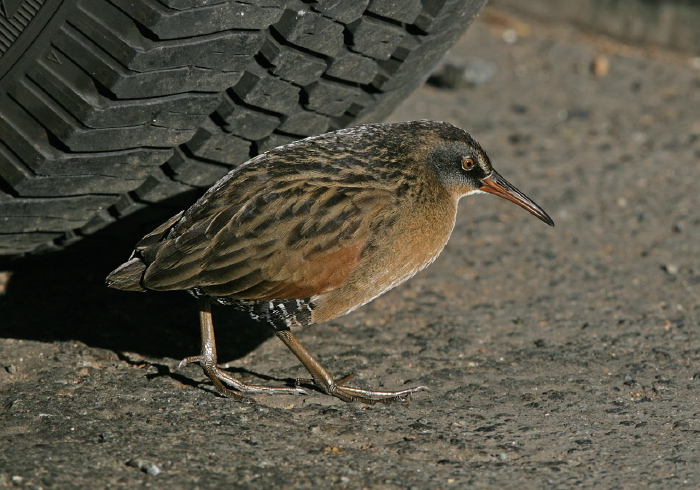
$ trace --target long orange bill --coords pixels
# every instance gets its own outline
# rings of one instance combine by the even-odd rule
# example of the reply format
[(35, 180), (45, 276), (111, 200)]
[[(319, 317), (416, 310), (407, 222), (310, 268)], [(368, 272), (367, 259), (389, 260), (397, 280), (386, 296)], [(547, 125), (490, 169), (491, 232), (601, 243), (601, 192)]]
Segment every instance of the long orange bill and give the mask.
[(512, 185), (494, 170), (490, 175), (482, 179), (481, 182), (484, 185), (479, 190), (501, 197), (514, 203), (520, 206), (550, 226), (554, 226), (554, 222), (544, 210), (538, 205)]

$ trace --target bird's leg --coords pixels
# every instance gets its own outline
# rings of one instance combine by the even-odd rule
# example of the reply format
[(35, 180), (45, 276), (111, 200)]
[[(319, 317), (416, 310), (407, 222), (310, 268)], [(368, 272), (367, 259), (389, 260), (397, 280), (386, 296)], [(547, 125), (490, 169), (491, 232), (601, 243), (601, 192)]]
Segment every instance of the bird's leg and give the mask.
[[(188, 364), (196, 362), (201, 366), (207, 376), (213, 383), (218, 392), (223, 395), (239, 401), (250, 401), (250, 399), (241, 395), (238, 392), (251, 393), (284, 394), (305, 394), (305, 391), (297, 387), (269, 387), (257, 385), (248, 385), (217, 366), (217, 355), (211, 309), (211, 299), (201, 296), (198, 300), (202, 346), (200, 355), (188, 357), (181, 361), (177, 368), (181, 368)], [(237, 392), (225, 387), (224, 383), (234, 388)]]
[(428, 388), (423, 386), (397, 391), (372, 391), (344, 386), (344, 383), (355, 375), (346, 376), (336, 381), (330, 374), (312, 355), (293, 334), (289, 329), (275, 330), (276, 334), (301, 362), (311, 375), (314, 384), (324, 392), (347, 402), (359, 401), (365, 403), (384, 403), (400, 401), (405, 401), (407, 395), (417, 392)]

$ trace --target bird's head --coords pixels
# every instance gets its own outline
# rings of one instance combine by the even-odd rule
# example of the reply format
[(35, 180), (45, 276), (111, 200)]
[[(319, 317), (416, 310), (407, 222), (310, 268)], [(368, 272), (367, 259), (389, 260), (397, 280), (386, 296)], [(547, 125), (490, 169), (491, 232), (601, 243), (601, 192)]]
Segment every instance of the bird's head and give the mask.
[(434, 144), (428, 155), (428, 163), (437, 177), (447, 190), (457, 198), (474, 193), (488, 193), (496, 195), (517, 204), (550, 226), (554, 226), (553, 221), (541, 207), (512, 185), (494, 169), (488, 156), (478, 143), (467, 133), (456, 127), (445, 124), (439, 132), (440, 138), (438, 142)]

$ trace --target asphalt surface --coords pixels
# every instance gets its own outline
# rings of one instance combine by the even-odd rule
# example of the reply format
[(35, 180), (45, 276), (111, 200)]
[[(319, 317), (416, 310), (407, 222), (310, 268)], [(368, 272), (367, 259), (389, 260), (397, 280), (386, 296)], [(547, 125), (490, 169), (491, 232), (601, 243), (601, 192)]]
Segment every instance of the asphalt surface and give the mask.
[[(314, 391), (302, 396), (258, 395), (254, 404), (241, 404), (215, 395), (197, 365), (176, 371), (179, 358), (199, 352), (196, 303), (184, 294), (139, 294), (106, 290), (102, 278), (129, 255), (129, 244), (104, 244), (20, 265), (0, 291), (0, 487), (39, 488), (317, 488), (621, 488), (700, 488), (700, 192), (700, 74), (683, 55), (634, 49), (564, 27), (533, 23), (487, 11), (452, 51), (453, 65), (471, 67), (469, 79), (479, 84), (456, 88), (422, 87), (395, 112), (391, 120), (442, 119), (467, 129), (482, 143), (499, 172), (543, 207), (557, 223), (552, 229), (511, 203), (487, 195), (464, 198), (453, 237), (438, 260), (415, 278), (350, 315), (298, 332), (302, 341), (335, 374), (357, 373), (354, 386), (393, 389), (417, 385), (430, 386), (406, 403), (387, 405), (348, 404)], [(230, 362), (230, 369), (260, 383), (280, 384), (306, 373), (291, 354), (266, 329), (223, 307), (214, 311), (222, 358)]]

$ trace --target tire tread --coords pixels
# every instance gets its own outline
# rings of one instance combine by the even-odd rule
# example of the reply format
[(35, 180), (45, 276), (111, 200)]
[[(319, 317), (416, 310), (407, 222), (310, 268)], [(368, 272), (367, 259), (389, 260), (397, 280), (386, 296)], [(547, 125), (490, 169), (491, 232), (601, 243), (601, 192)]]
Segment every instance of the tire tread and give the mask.
[(50, 23), (47, 35), (32, 46), (34, 58), (20, 60), (13, 68), (13, 83), (0, 82), (0, 231), (0, 257), (58, 249), (99, 231), (108, 236), (134, 232), (132, 224), (162, 219), (190, 201), (229, 170), (258, 153), (299, 138), (387, 116), (388, 112), (428, 75), (430, 69), (483, 5), (484, 0), (361, 0), (346, 2), (333, 0), (111, 0), (66, 0)]

